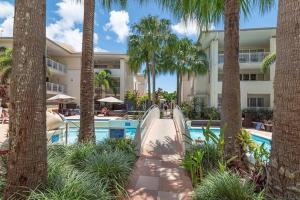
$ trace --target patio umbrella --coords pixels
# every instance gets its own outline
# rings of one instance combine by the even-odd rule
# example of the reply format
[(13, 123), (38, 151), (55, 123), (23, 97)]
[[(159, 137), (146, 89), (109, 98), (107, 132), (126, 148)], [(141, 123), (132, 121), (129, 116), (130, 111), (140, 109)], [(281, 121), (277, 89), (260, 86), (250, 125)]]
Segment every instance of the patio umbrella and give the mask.
[(61, 94), (57, 94), (59, 95), (56, 95), (48, 99), (46, 99), (50, 102), (64, 103), (69, 102), (75, 100), (75, 98), (67, 95)]
[(46, 100), (49, 102), (51, 102), (58, 103), (59, 105), (59, 112), (61, 112), (63, 108), (63, 104), (65, 104), (74, 100), (75, 100), (75, 98), (67, 95), (61, 94), (57, 94), (59, 95), (56, 95)]
[(118, 99), (114, 97), (105, 97), (107, 98), (103, 98), (96, 101), (108, 103), (117, 103), (119, 104), (124, 102), (123, 101)]

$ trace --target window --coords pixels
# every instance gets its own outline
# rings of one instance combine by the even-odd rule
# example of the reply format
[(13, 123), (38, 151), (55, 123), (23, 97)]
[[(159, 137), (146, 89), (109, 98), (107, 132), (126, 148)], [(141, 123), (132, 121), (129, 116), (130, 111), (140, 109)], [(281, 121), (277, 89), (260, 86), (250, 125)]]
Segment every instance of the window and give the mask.
[(95, 64), (94, 67), (94, 68), (99, 69), (107, 69), (108, 67), (108, 65)]
[(115, 69), (120, 69), (120, 65), (112, 65), (112, 67), (110, 68)]
[(256, 74), (251, 74), (250, 76), (250, 80), (256, 80)]
[(218, 107), (220, 108), (222, 105), (222, 94), (218, 94)]
[(243, 78), (244, 82), (245, 80), (249, 80), (249, 74), (243, 74)]
[(264, 98), (260, 97), (251, 97), (249, 98), (248, 99), (248, 107), (265, 107), (264, 104)]
[(257, 80), (260, 81), (264, 81), (264, 74), (257, 74)]
[(218, 80), (219, 82), (222, 81), (223, 77), (223, 74), (219, 73), (218, 76)]

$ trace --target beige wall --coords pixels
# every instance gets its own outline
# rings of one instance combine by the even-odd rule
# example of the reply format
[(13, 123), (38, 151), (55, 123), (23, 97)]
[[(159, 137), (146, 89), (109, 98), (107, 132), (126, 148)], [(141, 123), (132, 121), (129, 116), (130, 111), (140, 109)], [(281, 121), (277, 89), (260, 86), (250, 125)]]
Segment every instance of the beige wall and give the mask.
[[(218, 94), (222, 94), (222, 82), (218, 80), (218, 74), (222, 72), (223, 64), (218, 62), (218, 53), (223, 51), (223, 35), (218, 33), (211, 33), (206, 36), (202, 40), (206, 45), (205, 49), (209, 60), (209, 73), (205, 76), (199, 76), (194, 80), (194, 84), (190, 81), (185, 80), (182, 90), (183, 98), (186, 101), (191, 101), (193, 96), (197, 96), (205, 98), (208, 97), (208, 106), (218, 107)], [(265, 30), (255, 30), (245, 31), (240, 33), (240, 49), (263, 49), (267, 52), (276, 52), (276, 38), (274, 37), (275, 29), (267, 29)], [(247, 108), (247, 98), (248, 94), (255, 94), (268, 95), (270, 100), (270, 106), (272, 109), (274, 98), (273, 83), (275, 75), (275, 64), (273, 64), (270, 69), (269, 73), (265, 75), (265, 81), (240, 81), (241, 93), (241, 108)], [(253, 72), (260, 74), (261, 72), (261, 63), (240, 63), (240, 73), (249, 73)]]

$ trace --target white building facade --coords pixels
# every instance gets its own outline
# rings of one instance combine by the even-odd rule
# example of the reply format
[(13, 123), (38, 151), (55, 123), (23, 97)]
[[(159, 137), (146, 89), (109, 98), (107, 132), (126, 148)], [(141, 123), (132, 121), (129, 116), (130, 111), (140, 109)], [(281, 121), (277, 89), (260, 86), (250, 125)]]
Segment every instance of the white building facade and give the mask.
[[(240, 51), (239, 55), (240, 73), (241, 105), (241, 109), (250, 108), (273, 108), (274, 94), (273, 85), (275, 74), (275, 65), (273, 64), (268, 72), (264, 74), (261, 69), (262, 60), (272, 52), (276, 52), (276, 28), (264, 28), (260, 29), (248, 29), (240, 30)], [(209, 31), (211, 32), (204, 33), (200, 39), (200, 42), (205, 50), (209, 61), (209, 70), (207, 74), (187, 79), (186, 76), (183, 83), (182, 96), (183, 101), (190, 101), (195, 97), (197, 97), (208, 106), (217, 108), (221, 106), (222, 81), (224, 54), (224, 31)]]
[[(81, 60), (81, 52), (76, 52), (70, 47), (64, 44), (57, 43), (51, 40), (47, 39), (46, 44), (46, 64), (50, 72), (47, 78), (46, 84), (47, 90), (47, 96), (48, 98), (57, 94), (66, 94), (76, 98), (75, 102), (79, 105), (80, 99), (80, 82)], [(109, 71), (116, 84), (116, 88), (117, 92), (116, 95), (110, 90), (102, 90), (102, 97), (115, 96), (123, 101), (127, 90), (137, 90), (141, 93), (144, 93), (146, 81), (139, 75), (132, 73), (127, 64), (128, 60), (128, 56), (125, 54), (112, 53), (94, 52), (94, 61), (95, 73), (105, 70)], [(0, 38), (0, 47), (12, 48), (13, 38)]]

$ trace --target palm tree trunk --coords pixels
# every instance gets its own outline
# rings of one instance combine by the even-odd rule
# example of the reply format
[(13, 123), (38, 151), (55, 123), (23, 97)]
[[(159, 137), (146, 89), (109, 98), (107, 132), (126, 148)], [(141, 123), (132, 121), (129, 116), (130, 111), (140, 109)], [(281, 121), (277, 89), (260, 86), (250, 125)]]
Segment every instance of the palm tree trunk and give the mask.
[(45, 0), (34, 0), (28, 1), (16, 0), (15, 5), (14, 30), (13, 33), (13, 65), (10, 86), (10, 103), (9, 144), (8, 167), (6, 185), (3, 199), (7, 199), (14, 193), (19, 192), (13, 199), (26, 199), (29, 191), (46, 184), (47, 178), (47, 149), (46, 126), (46, 74), (45, 55), (46, 43), (45, 26), (46, 4)]
[(231, 158), (234, 156), (238, 156), (238, 162), (241, 158), (241, 152), (239, 143), (238, 139), (238, 135), (241, 129), (241, 116), (240, 93), (239, 64), (239, 14), (240, 10), (239, 6), (239, 1), (235, 0), (224, 0), (224, 22), (225, 26), (224, 45), (224, 60), (223, 73), (222, 96), (222, 114), (221, 112), (222, 127), (226, 127), (224, 132), (225, 136), (225, 158)]
[(82, 66), (81, 70), (80, 105), (81, 110), (80, 121), (80, 129), (78, 141), (80, 142), (95, 141), (94, 120), (94, 63), (93, 59), (94, 55), (93, 44), (94, 24), (94, 20), (95, 0), (84, 0), (84, 21), (83, 30), (82, 53)]
[(179, 101), (178, 100), (179, 106), (182, 102), (182, 98), (181, 100), (182, 94), (182, 76), (184, 75), (180, 74), (179, 77), (179, 89), (178, 87), (179, 91), (179, 95), (178, 99)]
[(177, 82), (177, 105), (181, 106), (180, 105), (180, 76), (178, 71), (176, 76)]
[(151, 83), (150, 68), (148, 60), (146, 63), (147, 76), (147, 80), (148, 84), (147, 82), (148, 90), (148, 99), (147, 103), (148, 101), (147, 105), (148, 107), (150, 106), (151, 96)]
[(156, 87), (156, 77), (155, 64), (153, 60), (152, 64), (153, 62), (152, 67), (152, 101), (154, 105), (156, 102), (156, 91), (155, 93)]
[(279, 3), (278, 26), (277, 31), (277, 50), (276, 69), (274, 87), (274, 102), (275, 106), (274, 115), (274, 128), (272, 140), (272, 146), (270, 162), (270, 174), (268, 183), (270, 194), (275, 197), (271, 199), (298, 199), (300, 196), (300, 174), (299, 176), (300, 165), (300, 93), (300, 29), (299, 25), (300, 21), (300, 1), (288, 1), (280, 0)]

